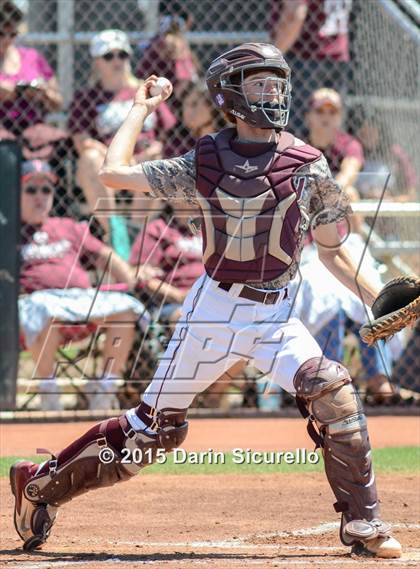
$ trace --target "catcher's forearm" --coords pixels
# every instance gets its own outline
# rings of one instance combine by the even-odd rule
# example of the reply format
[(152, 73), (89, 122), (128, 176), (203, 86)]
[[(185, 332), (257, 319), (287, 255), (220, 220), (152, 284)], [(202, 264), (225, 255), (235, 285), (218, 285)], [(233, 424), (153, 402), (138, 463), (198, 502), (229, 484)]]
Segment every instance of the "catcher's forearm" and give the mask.
[(106, 154), (104, 163), (104, 167), (129, 166), (133, 155), (135, 146), (139, 135), (143, 127), (144, 121), (148, 113), (147, 109), (144, 105), (138, 104), (134, 104), (125, 120), (116, 133), (113, 138)]
[(361, 301), (371, 307), (379, 291), (369, 283), (367, 279), (363, 276), (362, 272), (357, 272), (357, 267), (353, 260), (344, 247), (338, 249), (333, 251), (327, 250), (319, 250), (319, 258), (332, 274), (345, 286), (361, 299)]

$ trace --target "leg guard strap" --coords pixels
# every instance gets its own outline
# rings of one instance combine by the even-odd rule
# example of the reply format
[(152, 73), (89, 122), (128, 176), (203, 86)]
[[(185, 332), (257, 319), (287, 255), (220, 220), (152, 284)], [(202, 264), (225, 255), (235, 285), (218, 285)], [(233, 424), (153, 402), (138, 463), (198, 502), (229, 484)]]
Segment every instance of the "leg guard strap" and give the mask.
[(391, 526), (378, 519), (373, 520), (369, 522), (364, 520), (353, 520), (346, 523), (343, 516), (340, 533), (342, 540), (345, 545), (352, 545), (358, 541), (368, 541), (380, 537), (386, 537), (391, 535)]
[[(145, 442), (145, 438), (152, 436), (155, 443), (156, 449), (162, 448), (167, 452), (181, 445), (184, 441), (188, 432), (188, 423), (185, 419), (187, 410), (167, 408), (156, 412), (155, 416), (149, 424), (157, 424), (156, 433), (151, 434), (143, 431), (138, 432), (133, 429), (125, 416), (119, 417), (120, 426), (127, 439), (142, 449)], [(139, 416), (139, 409), (135, 412)]]

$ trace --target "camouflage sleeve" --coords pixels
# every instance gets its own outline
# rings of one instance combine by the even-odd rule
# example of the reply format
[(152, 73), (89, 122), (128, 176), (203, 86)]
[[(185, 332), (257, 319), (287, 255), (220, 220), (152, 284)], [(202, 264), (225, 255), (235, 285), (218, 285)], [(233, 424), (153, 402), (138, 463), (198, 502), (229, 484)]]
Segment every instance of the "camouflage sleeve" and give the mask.
[(167, 159), (151, 161), (147, 161), (142, 164), (143, 171), (147, 178), (151, 188), (151, 196), (162, 199), (171, 200), (182, 199), (192, 204), (197, 205), (195, 154), (195, 150), (192, 150), (182, 156), (171, 159)]
[(303, 174), (307, 176), (307, 186), (309, 193), (309, 216), (311, 220), (311, 226), (313, 229), (320, 225), (337, 222), (343, 219), (352, 213), (349, 197), (337, 182), (333, 178), (327, 162), (323, 154), (320, 159), (299, 171), (300, 176)]

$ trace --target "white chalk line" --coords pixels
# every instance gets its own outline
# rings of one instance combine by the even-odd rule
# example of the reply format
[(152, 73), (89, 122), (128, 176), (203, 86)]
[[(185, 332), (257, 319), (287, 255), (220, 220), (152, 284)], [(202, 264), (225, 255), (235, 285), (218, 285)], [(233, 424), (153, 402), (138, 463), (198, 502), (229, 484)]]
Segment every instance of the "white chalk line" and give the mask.
[[(309, 537), (331, 533), (339, 528), (339, 522), (326, 522), (312, 527), (288, 531), (271, 532), (255, 534), (251, 536), (245, 536), (227, 540), (203, 540), (181, 541), (129, 541), (107, 542), (108, 544), (135, 545), (142, 547), (178, 547), (202, 549), (208, 548), (223, 549), (233, 549), (237, 548), (250, 549), (255, 548), (256, 546), (270, 549), (287, 548), (292, 548), (296, 547), (306, 549), (328, 549), (328, 547), (316, 546), (289, 546), (278, 544), (260, 544), (250, 543), (253, 538), (272, 538)], [(420, 530), (420, 524), (412, 523), (396, 523), (391, 526), (396, 529), (413, 529)], [(104, 543), (101, 539), (99, 543)], [(331, 549), (340, 549), (332, 547)]]
[[(339, 522), (325, 522), (316, 526), (290, 531), (283, 531), (255, 534), (248, 539), (255, 538), (272, 538), (277, 537), (281, 538), (294, 537), (308, 537), (326, 534), (339, 529)], [(396, 523), (391, 525), (393, 529), (415, 529), (420, 530), (420, 524), (412, 523)]]
[[(114, 564), (123, 564), (131, 567), (175, 562), (177, 566), (189, 563), (198, 564), (202, 564), (208, 566), (212, 564), (212, 560), (208, 559), (202, 560), (193, 558), (184, 560), (180, 559), (166, 560), (127, 560), (117, 557), (100, 560), (92, 560), (66, 561), (54, 560), (42, 562), (27, 562), (14, 565), (17, 569), (50, 569), (53, 567), (81, 566)], [(267, 565), (288, 567), (293, 565), (300, 566), (308, 566), (308, 559), (284, 559), (274, 558), (272, 559), (259, 560), (249, 559), (231, 559), (227, 560), (230, 566), (236, 564), (241, 566), (256, 565), (267, 567)], [(336, 559), (319, 559), (313, 560), (314, 564), (319, 565), (334, 566), (353, 565), (360, 568), (361, 564), (361, 559), (348, 559), (338, 558)], [(418, 559), (381, 559), (381, 567), (398, 565), (406, 567), (418, 567)], [(365, 567), (371, 561), (375, 563), (376, 568), (379, 560), (366, 558), (362, 560)], [(214, 562), (219, 563), (221, 559), (215, 559)]]
[(328, 546), (311, 546), (268, 544), (258, 544), (244, 543), (240, 541), (200, 542), (150, 542), (128, 541), (118, 541), (118, 545), (134, 545), (140, 547), (174, 548), (175, 547), (184, 548), (207, 549), (230, 549), (253, 550), (260, 548), (278, 550), (281, 546), (281, 549), (296, 550), (314, 550), (337, 551), (342, 550), (344, 546), (340, 547)]
[(292, 537), (307, 537), (320, 535), (334, 531), (339, 528), (339, 522), (326, 522), (320, 524), (316, 526), (289, 531), (283, 531), (264, 533), (256, 534), (251, 537), (258, 538), (268, 538), (277, 537), (281, 538)]
[[(313, 551), (338, 552), (343, 550), (343, 547), (325, 546), (308, 546), (298, 545), (294, 546), (278, 544), (264, 544), (246, 543), (252, 536), (225, 540), (163, 542), (141, 541), (118, 541), (118, 545), (134, 545), (138, 547), (209, 549), (232, 549), (253, 550), (258, 549), (300, 551), (304, 552)], [(64, 567), (74, 565), (93, 565), (98, 563), (105, 564), (125, 564), (132, 566), (162, 563), (162, 560), (127, 560), (117, 557), (107, 559), (66, 561), (54, 559), (46, 562), (12, 563), (18, 569), (49, 569), (53, 567)], [(339, 528), (339, 522), (326, 522), (315, 526), (289, 531), (254, 534), (253, 538), (292, 537), (307, 537), (327, 534)], [(380, 561), (382, 567), (386, 564), (394, 565), (403, 564), (407, 567), (412, 566), (417, 566), (420, 559), (420, 548), (405, 548), (405, 555), (400, 559), (384, 559)], [(276, 557), (275, 559), (263, 561), (275, 565), (302, 565), (307, 564), (308, 560), (289, 559), (285, 560)], [(341, 559), (330, 559), (316, 560), (315, 563), (325, 565), (343, 564), (361, 563), (358, 559)], [(397, 529), (420, 529), (420, 524), (412, 523), (396, 523), (391, 526)], [(178, 564), (193, 563), (202, 563), (202, 559), (167, 560), (168, 563), (174, 561)], [(261, 560), (246, 559), (246, 564), (261, 564)], [(230, 559), (229, 563), (244, 562), (244, 560)], [(107, 541), (111, 545), (116, 543)], [(211, 560), (204, 561), (209, 564)], [(371, 559), (376, 562), (379, 560)]]

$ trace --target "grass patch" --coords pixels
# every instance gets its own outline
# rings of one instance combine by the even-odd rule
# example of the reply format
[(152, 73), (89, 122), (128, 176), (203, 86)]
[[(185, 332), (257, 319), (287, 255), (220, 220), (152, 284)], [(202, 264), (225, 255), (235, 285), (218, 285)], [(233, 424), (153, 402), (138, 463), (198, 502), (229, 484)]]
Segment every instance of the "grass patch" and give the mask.
[[(200, 464), (183, 463), (179, 464), (176, 460), (181, 461), (183, 457), (180, 452), (176, 457), (172, 452), (167, 455), (165, 464), (155, 464), (146, 469), (147, 474), (176, 474), (180, 475), (209, 474), (219, 475), (228, 474), (271, 474), (317, 472), (323, 471), (323, 465), (321, 456), (317, 464), (286, 464), (282, 456), (281, 464), (258, 464), (254, 462), (241, 464), (234, 462), (246, 454), (233, 456), (230, 452), (224, 454), (224, 463), (215, 463), (215, 456), (213, 452), (213, 465), (208, 458)], [(380, 473), (398, 472), (403, 473), (418, 473), (420, 469), (420, 448), (416, 447), (392, 447), (373, 450), (375, 472)], [(8, 476), (10, 466), (17, 460), (22, 459), (31, 460), (38, 463), (42, 462), (46, 458), (38, 455), (30, 457), (0, 457), (0, 477)], [(190, 452), (189, 457), (194, 457)]]

